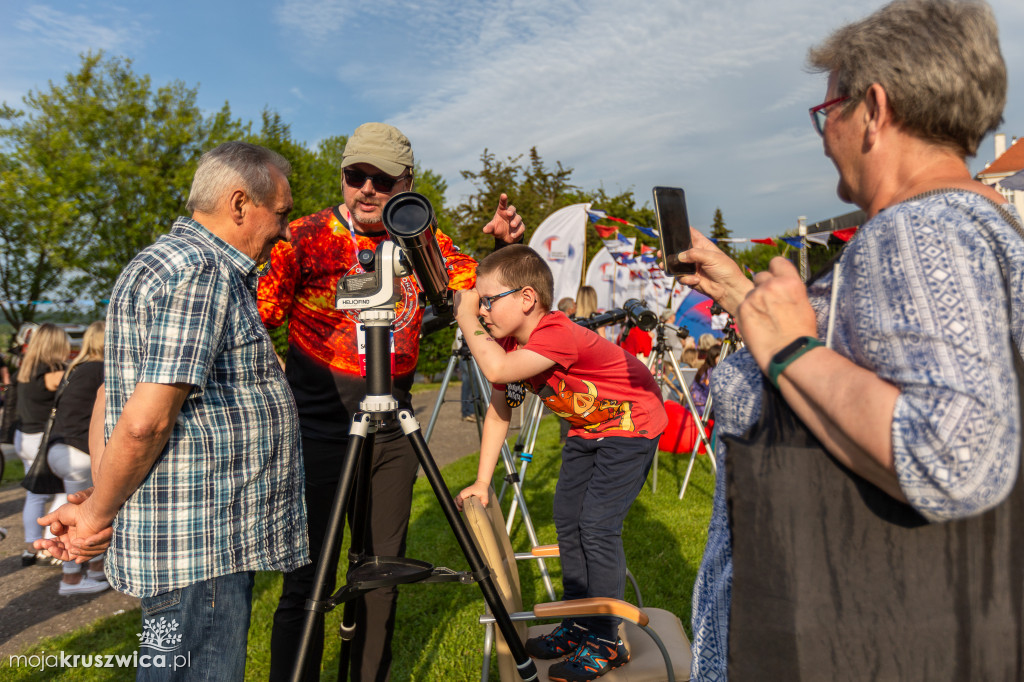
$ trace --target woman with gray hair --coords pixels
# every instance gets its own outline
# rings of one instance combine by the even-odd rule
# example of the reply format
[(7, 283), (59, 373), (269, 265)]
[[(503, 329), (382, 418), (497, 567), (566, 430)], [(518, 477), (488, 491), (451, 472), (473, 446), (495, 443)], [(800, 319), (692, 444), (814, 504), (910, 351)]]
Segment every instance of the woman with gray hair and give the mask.
[(722, 474), (717, 481), (708, 541), (694, 590), (694, 679), (777, 679), (1020, 679), (1022, 674), (1022, 577), (1024, 502), (1020, 474), (1024, 329), (1024, 230), (1014, 209), (995, 190), (973, 180), (964, 160), (1001, 121), (1007, 76), (991, 9), (981, 0), (899, 0), (838, 31), (809, 54), (811, 68), (829, 75), (823, 103), (810, 109), (812, 122), (839, 174), (838, 195), (862, 208), (868, 216), (831, 270), (805, 286), (788, 260), (777, 258), (752, 282), (706, 238), (694, 233), (695, 247), (679, 259), (698, 264), (698, 273), (680, 280), (711, 296), (736, 318), (747, 347), (720, 364), (712, 381)]

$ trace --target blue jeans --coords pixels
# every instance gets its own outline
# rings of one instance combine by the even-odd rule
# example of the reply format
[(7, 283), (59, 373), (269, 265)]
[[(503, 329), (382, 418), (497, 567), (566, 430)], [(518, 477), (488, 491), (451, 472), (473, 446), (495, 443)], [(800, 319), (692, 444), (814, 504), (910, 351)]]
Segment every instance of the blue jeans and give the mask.
[[(563, 599), (568, 600), (595, 597), (624, 598), (626, 564), (621, 534), (625, 517), (645, 482), (657, 449), (658, 439), (609, 437), (598, 440), (572, 436), (567, 439), (562, 452), (562, 462), (554, 499), (554, 517), (563, 572)], [(598, 637), (614, 640), (620, 619), (613, 617), (594, 617), (577, 620)]]
[(139, 648), (139, 664), (136, 680), (148, 682), (159, 680), (189, 681), (234, 682), (244, 679), (254, 572), (241, 572), (211, 579), (155, 596), (142, 599), (142, 641)]

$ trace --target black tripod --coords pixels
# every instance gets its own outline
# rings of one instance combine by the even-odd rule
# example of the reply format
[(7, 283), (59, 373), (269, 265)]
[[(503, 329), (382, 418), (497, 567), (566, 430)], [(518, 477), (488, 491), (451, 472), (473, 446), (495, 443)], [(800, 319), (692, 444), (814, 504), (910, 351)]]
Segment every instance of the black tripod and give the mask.
[[(527, 654), (485, 564), (459, 513), (411, 411), (398, 408), (398, 402), (393, 396), (390, 369), (390, 340), (395, 311), (397, 273), (403, 274), (399, 248), (391, 241), (383, 241), (376, 251), (374, 274), (354, 276), (348, 290), (354, 292), (345, 307), (360, 310), (359, 321), (365, 328), (367, 394), (353, 418), (349, 440), (310, 598), (306, 605), (306, 616), (291, 682), (302, 682), (312, 640), (326, 613), (341, 603), (345, 603), (338, 679), (347, 678), (350, 643), (356, 628), (354, 600), (376, 588), (419, 582), (446, 582), (477, 583), (502, 635), (508, 643), (522, 680), (537, 680), (536, 666)], [(385, 416), (396, 413), (398, 422), (417, 455), (420, 464), (469, 564), (471, 572), (459, 572), (409, 558), (367, 556), (364, 551), (367, 521), (366, 515), (374, 435)], [(346, 583), (333, 595), (327, 595), (328, 578), (337, 568), (331, 559), (338, 552), (343, 535), (346, 510), (352, 508), (352, 534)], [(369, 287), (377, 289), (368, 296), (364, 292)], [(339, 308), (343, 307), (339, 290)]]

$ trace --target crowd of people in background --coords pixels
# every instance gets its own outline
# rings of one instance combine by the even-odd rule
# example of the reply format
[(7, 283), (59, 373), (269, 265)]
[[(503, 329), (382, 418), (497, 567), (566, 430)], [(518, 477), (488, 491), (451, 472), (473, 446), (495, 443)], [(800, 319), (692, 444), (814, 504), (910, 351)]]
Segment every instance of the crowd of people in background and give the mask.
[(109, 587), (103, 571), (103, 557), (99, 556), (85, 565), (55, 558), (45, 549), (37, 549), (32, 545), (45, 534), (37, 518), (65, 503), (68, 495), (88, 489), (92, 484), (93, 460), (90, 456), (89, 430), (98, 391), (103, 383), (103, 363), (104, 321), (95, 321), (83, 334), (81, 347), (73, 350), (70, 337), (64, 329), (53, 323), (27, 323), (19, 329), (11, 349), (5, 356), (4, 368), (14, 380), (4, 391), (4, 439), (12, 444), (26, 471), (30, 470), (37, 457), (43, 457), (50, 471), (62, 482), (63, 492), (48, 494), (27, 491), (22, 514), (26, 547), (21, 556), (21, 565), (49, 564), (62, 566), (62, 577), (57, 592), (63, 596), (101, 592)]

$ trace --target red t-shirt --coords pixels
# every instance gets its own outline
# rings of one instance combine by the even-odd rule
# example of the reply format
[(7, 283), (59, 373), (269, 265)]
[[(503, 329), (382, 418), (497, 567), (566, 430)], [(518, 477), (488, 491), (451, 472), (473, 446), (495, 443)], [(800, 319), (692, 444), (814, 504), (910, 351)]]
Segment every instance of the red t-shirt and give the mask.
[[(524, 348), (554, 361), (555, 365), (539, 375), (524, 380), (529, 389), (540, 396), (546, 406), (572, 425), (569, 435), (592, 439), (611, 436), (656, 438), (666, 429), (668, 419), (656, 381), (644, 364), (618, 346), (570, 320), (562, 313), (557, 311), (546, 314), (531, 334)], [(500, 341), (506, 351), (514, 350), (519, 346), (512, 336)]]
[(633, 326), (625, 339), (622, 343), (622, 348), (635, 356), (650, 356), (652, 349), (652, 340), (650, 334), (644, 331), (639, 327)]

